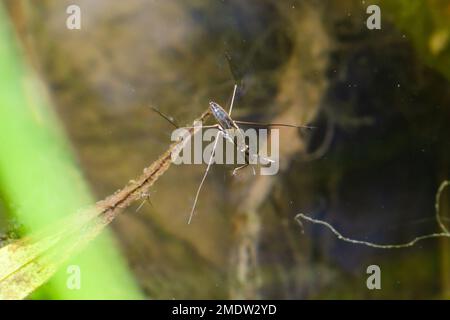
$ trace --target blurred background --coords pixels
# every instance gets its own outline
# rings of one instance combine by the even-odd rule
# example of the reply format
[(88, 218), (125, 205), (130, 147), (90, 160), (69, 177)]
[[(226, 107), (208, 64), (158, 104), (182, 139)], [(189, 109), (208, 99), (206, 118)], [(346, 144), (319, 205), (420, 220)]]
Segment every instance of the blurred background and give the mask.
[[(186, 125), (207, 109), (210, 99), (226, 106), (235, 82), (240, 85), (233, 113), (236, 119), (251, 121), (311, 124), (318, 128), (306, 133), (295, 129), (281, 129), (280, 137), (281, 170), (276, 176), (253, 176), (249, 168), (232, 177), (232, 166), (214, 165), (206, 181), (192, 225), (185, 224), (206, 165), (173, 166), (151, 189), (151, 205), (144, 205), (138, 213), (133, 206), (113, 222), (111, 228), (77, 258), (82, 266), (83, 280), (82, 290), (70, 293), (64, 286), (66, 273), (60, 273), (34, 294), (34, 298), (119, 298), (194, 299), (201, 298), (332, 299), (450, 298), (450, 243), (448, 239), (425, 240), (408, 249), (380, 250), (342, 242), (322, 226), (305, 224), (305, 234), (293, 218), (300, 212), (327, 221), (348, 237), (380, 243), (401, 243), (437, 230), (434, 214), (435, 194), (440, 183), (450, 177), (450, 2), (446, 0), (402, 0), (248, 1), (164, 0), (97, 1), (78, 0), (4, 0), (0, 2), (0, 238), (3, 245), (113, 193), (135, 177), (169, 147), (172, 127), (149, 107), (154, 106)], [(66, 8), (73, 3), (81, 7), (81, 30), (66, 29)], [(382, 290), (368, 290), (366, 268), (373, 264), (381, 266)], [(381, 7), (381, 30), (368, 30), (366, 8), (373, 3)], [(448, 217), (449, 192), (442, 194), (441, 213)]]

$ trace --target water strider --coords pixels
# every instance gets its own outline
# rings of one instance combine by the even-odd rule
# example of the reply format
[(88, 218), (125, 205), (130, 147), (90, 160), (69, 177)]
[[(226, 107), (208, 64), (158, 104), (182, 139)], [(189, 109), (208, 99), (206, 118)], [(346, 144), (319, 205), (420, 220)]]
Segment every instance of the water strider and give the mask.
[[(210, 168), (220, 136), (222, 135), (233, 144), (237, 145), (239, 150), (245, 154), (245, 164), (234, 169), (232, 174), (235, 175), (237, 171), (247, 167), (250, 163), (250, 156), (256, 156), (254, 157), (264, 158), (259, 155), (250, 155), (249, 151), (249, 147), (245, 142), (245, 137), (241, 129), (238, 124), (263, 126), (280, 127), (286, 127), (302, 129), (302, 128), (311, 129), (314, 127), (308, 126), (300, 126), (287, 124), (269, 123), (258, 123), (254, 122), (233, 120), (231, 116), (237, 89), (237, 85), (234, 86), (232, 97), (229, 110), (228, 112), (217, 103), (212, 100), (209, 104), (211, 113), (217, 122), (215, 125), (203, 126), (201, 128), (216, 128), (219, 130), (215, 138), (215, 141), (208, 164), (200, 184), (197, 190), (193, 205), (189, 216), (188, 225), (191, 222), (201, 190)], [(174, 122), (172, 117), (167, 116), (157, 109), (153, 108), (156, 112), (176, 127), (178, 127)], [(236, 134), (233, 140), (227, 130), (235, 130)], [(273, 160), (265, 158), (265, 159), (266, 161), (273, 162)], [(256, 173), (252, 167), (254, 175)]]

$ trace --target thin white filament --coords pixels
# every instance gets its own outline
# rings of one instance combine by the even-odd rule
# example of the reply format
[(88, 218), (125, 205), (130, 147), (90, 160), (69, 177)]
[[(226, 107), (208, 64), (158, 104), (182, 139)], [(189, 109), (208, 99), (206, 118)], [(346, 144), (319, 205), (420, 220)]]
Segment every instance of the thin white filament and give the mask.
[(436, 196), (435, 208), (436, 212), (436, 220), (438, 225), (442, 232), (435, 233), (419, 236), (408, 242), (400, 244), (379, 244), (366, 241), (357, 240), (349, 238), (344, 236), (332, 226), (332, 225), (325, 221), (312, 218), (302, 213), (300, 213), (295, 216), (295, 219), (299, 224), (303, 229), (302, 219), (303, 220), (316, 224), (322, 225), (329, 229), (337, 238), (343, 241), (350, 243), (363, 245), (375, 248), (384, 249), (395, 249), (411, 247), (415, 245), (419, 241), (431, 238), (439, 238), (441, 237), (450, 238), (450, 233), (443, 223), (440, 214), (440, 201), (441, 195), (445, 188), (450, 185), (450, 181), (443, 181), (438, 189)]

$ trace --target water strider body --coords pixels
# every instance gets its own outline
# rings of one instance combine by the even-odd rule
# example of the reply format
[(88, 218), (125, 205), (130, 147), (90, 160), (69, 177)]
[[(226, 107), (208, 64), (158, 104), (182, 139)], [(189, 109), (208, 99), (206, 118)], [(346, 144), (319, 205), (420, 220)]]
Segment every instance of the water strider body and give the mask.
[[(238, 146), (241, 152), (244, 152), (245, 156), (246, 164), (244, 167), (248, 165), (249, 156), (248, 151), (248, 146), (245, 142), (244, 134), (240, 128), (232, 118), (231, 119), (230, 113), (226, 112), (218, 103), (211, 101), (209, 104), (212, 113), (218, 124), (216, 125), (227, 140), (234, 144)], [(232, 139), (228, 131), (231, 130), (235, 131), (234, 139)], [(238, 169), (237, 167), (232, 174), (234, 175)]]
[[(218, 127), (219, 131), (216, 136), (215, 141), (209, 162), (206, 170), (199, 186), (195, 197), (193, 206), (190, 213), (188, 224), (190, 224), (193, 216), (200, 192), (207, 175), (210, 168), (217, 144), (217, 142), (221, 134), (232, 143), (238, 146), (241, 152), (243, 152), (245, 157), (245, 164), (233, 170), (233, 175), (235, 175), (237, 171), (246, 167), (250, 164), (249, 159), (250, 159), (249, 146), (246, 144), (243, 132), (237, 123), (270, 126), (281, 126), (299, 128), (311, 128), (306, 126), (299, 126), (284, 124), (260, 124), (252, 122), (240, 121), (236, 121), (231, 118), (232, 110), (237, 88), (235, 84), (229, 110), (227, 113), (220, 105), (215, 102), (211, 101), (209, 105), (212, 114), (218, 123), (210, 127)], [(234, 130), (235, 132), (234, 139), (228, 134), (228, 130)], [(270, 159), (265, 159), (272, 163), (274, 161)], [(253, 156), (260, 157), (259, 155), (255, 155)], [(253, 171), (255, 175), (254, 168)]]
[(212, 101), (209, 104), (211, 112), (217, 121), (219, 125), (222, 130), (233, 129), (239, 129), (239, 128), (236, 124), (231, 118), (229, 114), (218, 104)]

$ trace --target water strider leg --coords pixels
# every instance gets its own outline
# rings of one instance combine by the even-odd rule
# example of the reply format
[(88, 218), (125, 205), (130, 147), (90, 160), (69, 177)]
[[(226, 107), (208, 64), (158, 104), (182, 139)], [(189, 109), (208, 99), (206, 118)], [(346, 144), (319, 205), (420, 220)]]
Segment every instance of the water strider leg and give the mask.
[(301, 125), (284, 124), (278, 123), (263, 123), (247, 121), (234, 120), (235, 123), (238, 124), (251, 125), (267, 127), (284, 127), (302, 129), (314, 129), (317, 128), (313, 126)]
[(235, 96), (237, 89), (237, 84), (234, 85), (234, 86), (232, 98), (230, 105), (230, 108), (228, 114), (231, 118), (231, 115), (233, 107)]
[(135, 211), (136, 212), (138, 212), (143, 206), (147, 201), (153, 209), (153, 206), (150, 199), (150, 192), (146, 192), (141, 194), (141, 198), (144, 197), (144, 199)]
[[(247, 163), (243, 165), (238, 167), (233, 170), (232, 175), (235, 176), (237, 172), (238, 171), (245, 168), (251, 164)], [(257, 175), (256, 174), (255, 170), (252, 164), (251, 167), (253, 171), (253, 175)]]
[(219, 125), (217, 124), (213, 125), (201, 126), (192, 126), (184, 127), (180, 127), (178, 128), (188, 129), (203, 128), (219, 128)]
[(195, 209), (198, 199), (201, 189), (208, 173), (211, 165), (212, 164), (212, 160), (214, 156), (218, 141), (218, 140), (223, 132), (219, 130), (215, 138), (215, 142), (211, 153), (211, 156), (208, 162), (207, 169), (206, 169), (203, 177), (199, 186), (195, 197), (193, 206), (191, 210), (188, 222), (188, 224), (190, 224), (194, 214)]
[(247, 147), (245, 150), (241, 150), (241, 152), (244, 152), (245, 160), (245, 164), (238, 167), (233, 170), (232, 175), (235, 176), (237, 172), (238, 171), (245, 168), (250, 165), (252, 169), (253, 173), (253, 175), (256, 175), (256, 172), (253, 164), (250, 163), (250, 154)]

